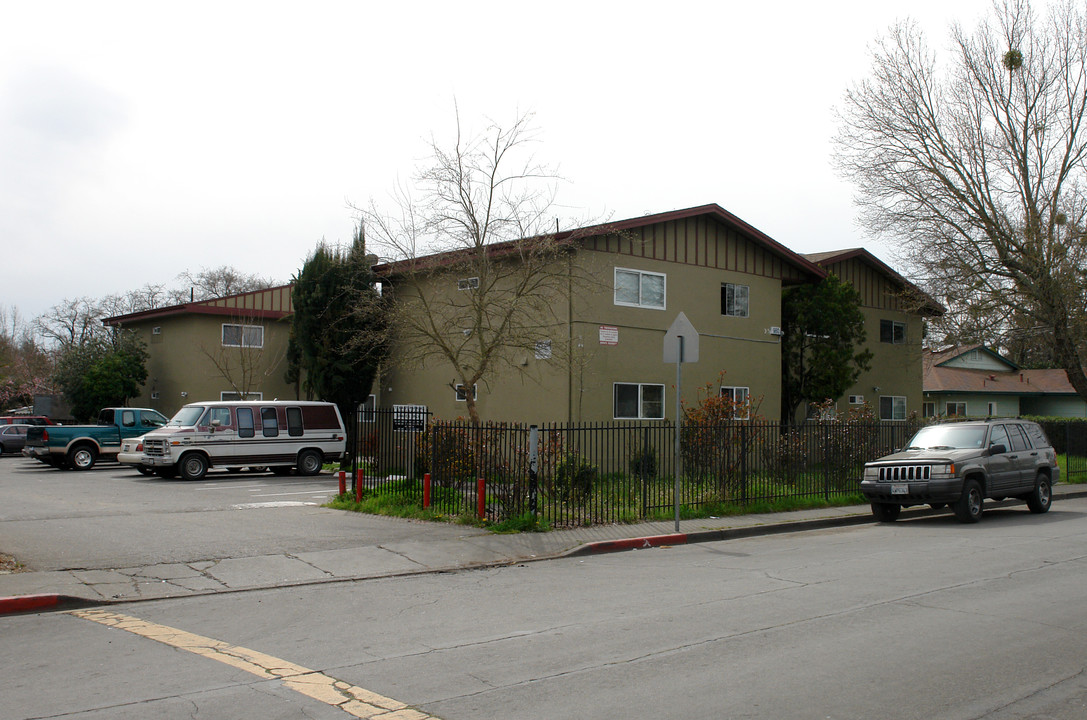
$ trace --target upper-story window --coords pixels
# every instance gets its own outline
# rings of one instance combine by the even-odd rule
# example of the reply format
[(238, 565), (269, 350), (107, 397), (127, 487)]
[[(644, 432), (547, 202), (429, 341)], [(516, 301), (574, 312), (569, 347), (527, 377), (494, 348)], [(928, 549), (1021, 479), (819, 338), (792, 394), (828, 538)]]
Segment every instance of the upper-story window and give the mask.
[(723, 283), (721, 287), (721, 315), (737, 317), (749, 317), (749, 286), (727, 283)]
[(903, 344), (906, 342), (906, 323), (884, 319), (880, 321), (880, 342), (884, 343)]
[(230, 347), (263, 348), (264, 327), (259, 326), (228, 324), (222, 324), (222, 346)]
[(619, 268), (615, 268), (614, 303), (618, 305), (650, 308), (657, 309), (665, 309), (666, 283), (666, 274)]
[(469, 278), (464, 278), (458, 279), (458, 290), (464, 291), (465, 290), (478, 289), (479, 285), (479, 277), (471, 277)]

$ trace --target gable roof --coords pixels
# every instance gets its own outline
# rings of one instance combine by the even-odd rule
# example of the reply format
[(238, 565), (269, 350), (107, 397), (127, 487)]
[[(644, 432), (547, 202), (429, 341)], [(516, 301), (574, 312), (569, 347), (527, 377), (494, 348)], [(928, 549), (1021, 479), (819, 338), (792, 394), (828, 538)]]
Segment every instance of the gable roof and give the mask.
[[(572, 244), (581, 239), (624, 232), (663, 223), (700, 217), (711, 218), (743, 234), (788, 264), (817, 279), (826, 277), (826, 271), (804, 256), (791, 250), (761, 231), (716, 204), (709, 204), (694, 207), (586, 226), (558, 232), (553, 237), (561, 243)], [(457, 259), (469, 253), (470, 249), (457, 249), (418, 258), (414, 261), (426, 261), (428, 266), (435, 267), (455, 263)], [(512, 252), (519, 243), (533, 238), (488, 244), (486, 251), (493, 257)], [(412, 260), (385, 262), (374, 266), (374, 271), (380, 274), (395, 274), (399, 269), (407, 267)]]
[(934, 298), (929, 295), (870, 252), (863, 248), (846, 249), (814, 253), (806, 253), (804, 257), (824, 268), (830, 265), (855, 260), (868, 265), (889, 278), (892, 282), (900, 287), (906, 293), (918, 299), (918, 311), (923, 314), (930, 315), (942, 315), (946, 312), (946, 308)]
[(946, 364), (971, 352), (977, 351), (985, 354), (1008, 366), (1013, 371), (1021, 369), (1017, 364), (995, 351), (980, 343), (976, 343), (971, 345), (961, 346), (956, 346), (937, 351), (933, 350), (929, 352), (933, 364), (937, 366), (941, 366)]
[[(1056, 369), (1019, 369), (1016, 365), (981, 345), (972, 345), (935, 352), (927, 351), (923, 353), (923, 393), (928, 394), (1009, 394), (1022, 396), (1041, 395), (1077, 395), (1064, 370)], [(975, 349), (983, 349), (1009, 364), (1009, 370), (1005, 372), (957, 367), (949, 367), (943, 364)]]
[(258, 319), (281, 319), (293, 313), (293, 302), (291, 296), (292, 283), (253, 291), (200, 301), (156, 308), (102, 319), (104, 325), (119, 326), (129, 323), (190, 314), (228, 316), (243, 316)]

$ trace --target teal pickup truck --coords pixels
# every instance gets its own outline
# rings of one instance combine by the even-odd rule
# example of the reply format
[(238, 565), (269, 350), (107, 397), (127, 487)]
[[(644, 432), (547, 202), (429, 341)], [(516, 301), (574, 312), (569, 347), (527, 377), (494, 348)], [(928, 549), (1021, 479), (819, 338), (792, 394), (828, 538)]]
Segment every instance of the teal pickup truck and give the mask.
[(93, 467), (99, 459), (115, 459), (124, 439), (140, 436), (167, 423), (168, 419), (156, 410), (143, 408), (106, 408), (100, 411), (96, 425), (54, 425), (33, 427), (28, 430), (23, 455), (61, 469), (87, 470)]

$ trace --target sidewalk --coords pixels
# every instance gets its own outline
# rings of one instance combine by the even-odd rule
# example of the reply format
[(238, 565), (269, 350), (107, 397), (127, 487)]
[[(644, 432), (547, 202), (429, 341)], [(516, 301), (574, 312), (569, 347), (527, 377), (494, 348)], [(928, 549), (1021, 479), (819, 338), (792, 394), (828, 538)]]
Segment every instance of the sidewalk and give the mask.
[[(682, 520), (678, 534), (672, 521), (579, 528), (540, 533), (496, 535), (477, 528), (466, 527), (452, 539), (445, 535), (375, 546), (299, 553), (257, 556), (101, 570), (30, 571), (0, 575), (0, 614), (78, 606), (244, 591), (255, 589), (350, 581), (465, 569), (640, 548), (713, 541), (875, 522), (867, 504), (779, 513)], [(1073, 497), (1087, 497), (1087, 485), (1058, 484), (1054, 489), (1054, 502)], [(902, 519), (946, 512), (920, 507), (904, 510)], [(1005, 501), (1009, 506), (1022, 505), (1020, 501)], [(1000, 507), (1003, 503), (989, 503), (987, 507)]]

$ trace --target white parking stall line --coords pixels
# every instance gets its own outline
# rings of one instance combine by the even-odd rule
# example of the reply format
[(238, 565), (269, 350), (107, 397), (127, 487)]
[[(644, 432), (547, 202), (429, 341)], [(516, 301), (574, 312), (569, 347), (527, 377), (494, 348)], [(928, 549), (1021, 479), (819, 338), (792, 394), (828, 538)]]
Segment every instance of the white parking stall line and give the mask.
[(312, 490), (288, 492), (268, 493), (258, 495), (254, 495), (254, 497), (267, 497), (285, 495), (296, 495), (305, 494), (312, 495), (320, 493), (322, 494), (326, 491), (318, 490), (310, 489)]

